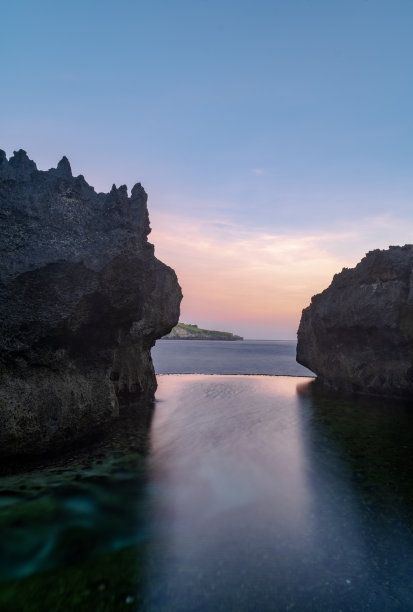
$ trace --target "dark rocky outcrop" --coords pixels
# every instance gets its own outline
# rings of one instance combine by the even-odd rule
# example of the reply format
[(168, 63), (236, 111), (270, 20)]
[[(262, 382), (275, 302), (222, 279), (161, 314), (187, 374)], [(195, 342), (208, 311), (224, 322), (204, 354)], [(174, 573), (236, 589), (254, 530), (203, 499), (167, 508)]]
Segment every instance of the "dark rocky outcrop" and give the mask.
[(21, 149), (8, 161), (4, 152), (0, 150), (0, 311), (2, 328), (0, 354), (0, 454), (35, 453), (58, 449), (63, 444), (79, 438), (114, 419), (123, 403), (142, 402), (153, 396), (156, 386), (150, 351), (156, 339), (166, 334), (178, 322), (181, 293), (174, 271), (156, 259), (146, 236), (150, 231), (145, 192), (139, 183), (134, 186), (129, 197), (126, 186), (113, 187), (109, 194), (96, 193), (82, 176), (73, 177), (68, 159), (64, 156), (56, 168), (41, 172)]
[(409, 397), (413, 396), (413, 244), (400, 247), (391, 247), (387, 250), (375, 250), (368, 253), (354, 269), (345, 269), (334, 277), (332, 283), (325, 291), (313, 297), (310, 306), (304, 309), (298, 332), (297, 361), (317, 374), (321, 382), (334, 389), (350, 392)]

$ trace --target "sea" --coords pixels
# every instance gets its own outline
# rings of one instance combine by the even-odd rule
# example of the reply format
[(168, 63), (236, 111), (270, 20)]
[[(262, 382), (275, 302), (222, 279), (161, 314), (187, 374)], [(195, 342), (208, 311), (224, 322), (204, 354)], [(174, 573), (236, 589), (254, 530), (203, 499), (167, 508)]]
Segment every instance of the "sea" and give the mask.
[(247, 374), (301, 376), (315, 376), (312, 372), (296, 362), (296, 341), (288, 341), (254, 340), (232, 341), (192, 340), (166, 340), (162, 339), (157, 341), (155, 347), (151, 350), (156, 374), (180, 374), (184, 373), (193, 374)]
[(274, 612), (287, 610), (325, 612), (413, 610), (413, 405), (408, 401), (337, 395), (319, 389), (312, 373), (296, 363), (294, 341), (207, 341), (159, 340), (152, 351), (158, 382), (156, 401), (148, 413), (149, 435), (146, 455), (132, 450), (136, 433), (130, 424), (117, 447), (107, 444), (85, 458), (2, 477), (0, 493), (0, 547), (0, 610), (140, 610), (150, 612)]

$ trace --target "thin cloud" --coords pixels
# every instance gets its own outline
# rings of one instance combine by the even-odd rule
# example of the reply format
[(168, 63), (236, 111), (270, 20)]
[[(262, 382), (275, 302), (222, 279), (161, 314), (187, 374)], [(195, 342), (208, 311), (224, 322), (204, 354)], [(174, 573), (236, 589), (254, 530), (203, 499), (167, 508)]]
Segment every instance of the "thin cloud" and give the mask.
[(151, 215), (153, 231), (150, 237), (155, 246), (156, 255), (176, 270), (183, 289), (182, 319), (198, 321), (237, 322), (239, 333), (243, 331), (243, 325), (253, 326), (254, 322), (283, 332), (292, 338), (298, 326), (302, 309), (308, 305), (312, 296), (326, 288), (334, 275), (344, 267), (353, 267), (366, 252), (375, 248), (386, 248), (391, 244), (405, 244), (413, 233), (413, 226), (390, 216), (364, 219), (356, 224), (348, 224), (334, 231), (306, 234), (304, 230), (298, 232), (270, 233), (227, 222), (222, 223), (218, 220), (204, 220), (158, 213)]

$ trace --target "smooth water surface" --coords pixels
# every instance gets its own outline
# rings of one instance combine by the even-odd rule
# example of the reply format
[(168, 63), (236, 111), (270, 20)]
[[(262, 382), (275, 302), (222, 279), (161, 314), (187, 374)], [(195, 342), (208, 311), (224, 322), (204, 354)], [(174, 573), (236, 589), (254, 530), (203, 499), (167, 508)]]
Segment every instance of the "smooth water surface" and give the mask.
[(199, 373), (206, 374), (250, 374), (300, 376), (313, 376), (312, 372), (296, 362), (296, 341), (249, 340), (237, 341), (182, 340), (158, 340), (152, 351), (152, 356), (156, 373), (161, 374)]
[(413, 554), (411, 469), (413, 413), (405, 405), (365, 400), (343, 400), (314, 396), (310, 391), (313, 382), (283, 377), (197, 376), (161, 376), (156, 410), (153, 423), (148, 488), (151, 529), (145, 597), (147, 610), (257, 610), (413, 610), (412, 571)]
[(0, 490), (1, 567), (0, 604), (1, 612), (53, 610), (99, 611), (144, 610), (148, 612), (271, 611), (413, 611), (413, 484), (413, 406), (407, 403), (363, 398), (345, 398), (317, 393), (312, 379), (268, 376), (161, 375), (151, 427), (149, 452), (145, 459), (136, 451), (133, 419), (126, 427), (118, 443), (100, 447), (98, 455), (60, 466), (2, 478)]

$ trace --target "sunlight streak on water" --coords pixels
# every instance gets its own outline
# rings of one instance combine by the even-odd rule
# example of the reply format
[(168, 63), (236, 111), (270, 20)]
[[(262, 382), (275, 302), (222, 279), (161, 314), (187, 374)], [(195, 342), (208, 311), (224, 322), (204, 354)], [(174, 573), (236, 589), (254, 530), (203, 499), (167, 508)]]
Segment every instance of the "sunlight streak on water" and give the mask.
[(400, 581), (392, 594), (382, 586), (380, 568), (372, 563), (371, 523), (366, 532), (366, 513), (353, 484), (353, 473), (325, 429), (315, 420), (314, 403), (310, 393), (311, 383), (292, 378), (252, 376), (193, 376), (159, 376), (158, 401), (152, 431), (152, 449), (148, 466), (150, 477), (149, 503), (152, 525), (148, 554), (146, 610), (231, 610), (236, 608), (257, 611), (295, 608), (301, 610), (332, 610), (339, 604), (343, 610), (358, 610), (363, 596), (368, 604), (380, 601), (384, 609), (404, 593)]
[[(224, 512), (254, 503), (263, 495), (271, 500), (285, 528), (290, 524), (292, 533), (299, 529), (299, 520), (309, 503), (303, 470), (302, 448), (296, 401), (293, 395), (287, 403), (285, 387), (291, 387), (291, 381), (280, 378), (269, 380), (263, 378), (213, 377), (191, 376), (190, 383), (175, 377), (161, 379), (159, 398), (152, 431), (151, 479), (154, 483), (168, 481), (168, 487), (175, 491), (173, 502), (178, 506), (171, 511), (175, 519), (187, 523), (188, 517), (200, 523)], [(281, 397), (267, 391), (271, 388), (274, 392), (275, 383), (280, 385)], [(170, 399), (163, 404), (163, 397)]]
[[(151, 481), (160, 487), (152, 500), (152, 513), (158, 544), (152, 565), (159, 571), (163, 567), (163, 580), (168, 592), (172, 589), (175, 599), (169, 600), (169, 605), (190, 609), (194, 602), (188, 599), (187, 578), (188, 565), (204, 569), (219, 562), (224, 547), (232, 559), (226, 563), (226, 580), (232, 583), (238, 571), (247, 571), (250, 580), (258, 570), (262, 574), (280, 571), (280, 567), (294, 563), (295, 549), (299, 548), (301, 557), (309, 558), (316, 538), (312, 530), (314, 501), (307, 482), (305, 448), (302, 438), (299, 404), (294, 390), (295, 381), (285, 378), (210, 376), (160, 378), (159, 401), (152, 429), (152, 451), (149, 468)], [(151, 583), (159, 594), (159, 584), (154, 578)], [(174, 554), (175, 562), (170, 564), (169, 554)]]
[(260, 376), (160, 375), (156, 406), (152, 422), (150, 452), (144, 459), (136, 450), (133, 420), (106, 446), (97, 445), (96, 452), (61, 465), (3, 477), (0, 489), (0, 525), (3, 535), (0, 544), (0, 609), (11, 593), (21, 596), (20, 582), (30, 581), (29, 597), (38, 588), (48, 595), (56, 584), (55, 599), (63, 582), (69, 581), (74, 602), (80, 597), (91, 603), (87, 609), (99, 609), (99, 602), (117, 601), (115, 610), (140, 602), (142, 612), (233, 610), (265, 612), (293, 609), (303, 612), (411, 610), (413, 543), (413, 413), (411, 404), (386, 400), (337, 396), (318, 391), (312, 379)]

